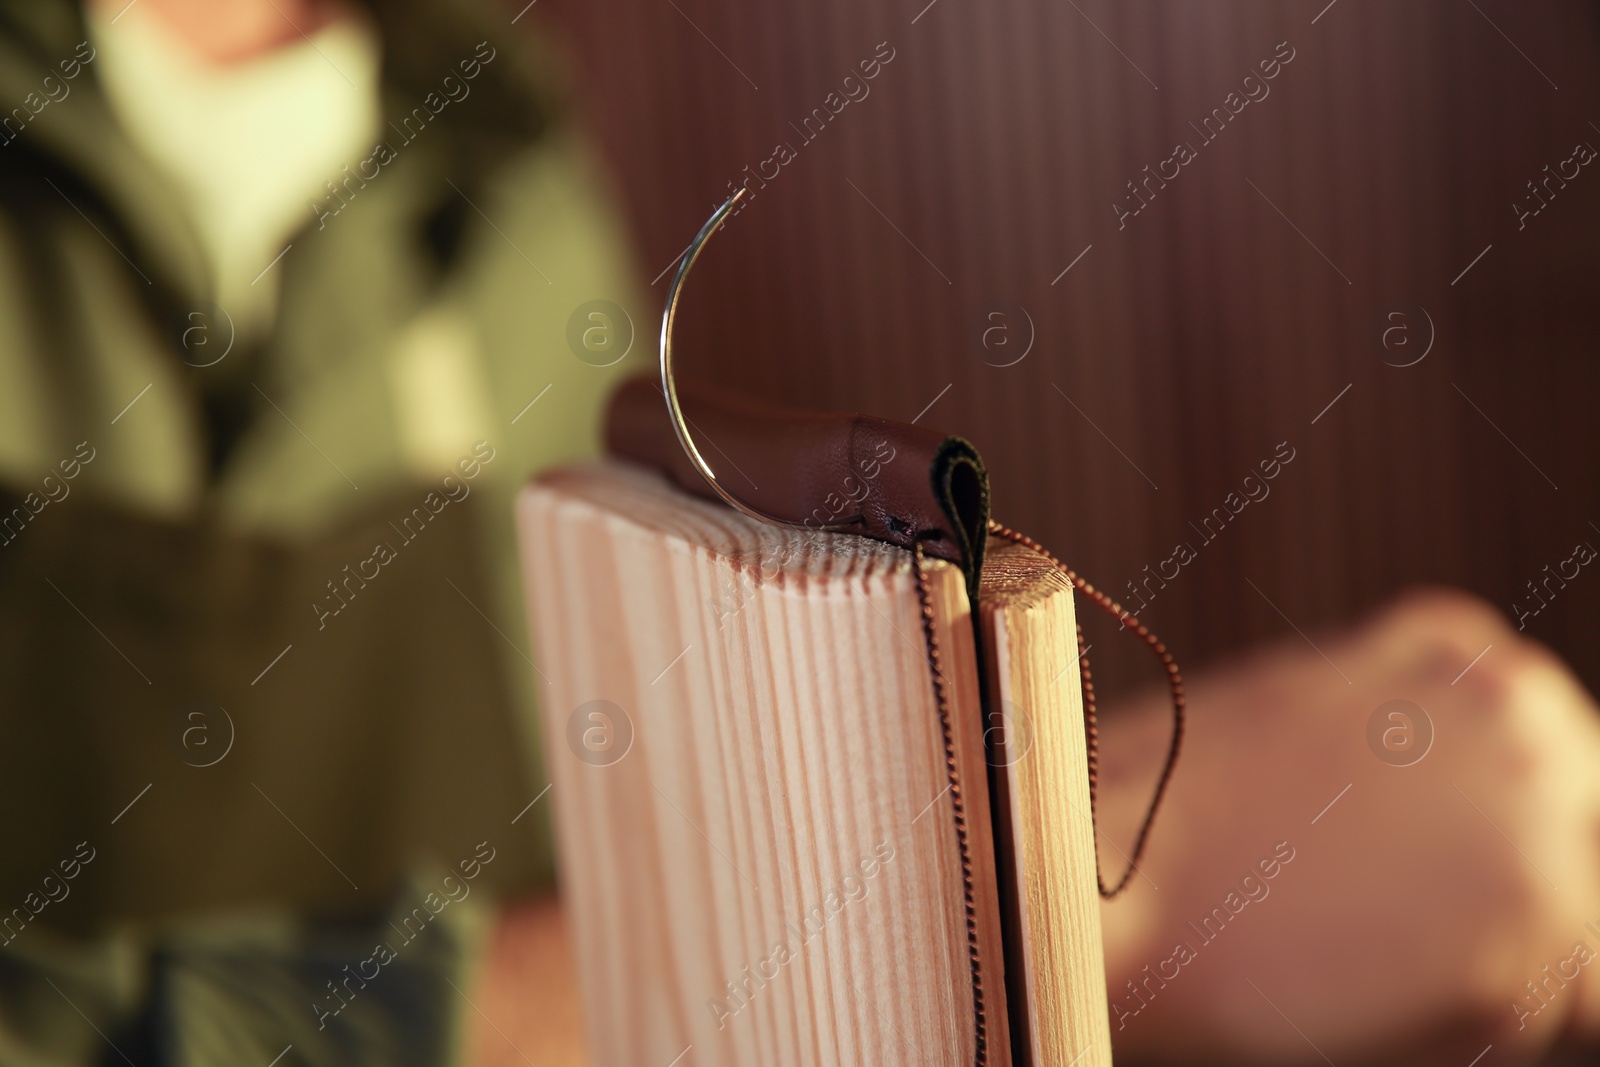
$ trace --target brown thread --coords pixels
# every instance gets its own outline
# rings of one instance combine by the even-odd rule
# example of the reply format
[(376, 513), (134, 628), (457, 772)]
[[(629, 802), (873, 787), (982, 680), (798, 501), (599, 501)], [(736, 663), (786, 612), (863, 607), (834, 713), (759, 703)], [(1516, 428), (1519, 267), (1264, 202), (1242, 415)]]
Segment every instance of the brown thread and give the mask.
[(985, 1067), (988, 1048), (983, 983), (976, 916), (974, 881), (964, 803), (959, 777), (947, 683), (942, 673), (940, 651), (934, 624), (934, 612), (921, 542), (913, 546), (913, 570), (916, 578), (925, 645), (932, 676), (944, 747), (948, 789), (951, 795), (953, 816), (962, 873), (964, 907), (975, 1026), (975, 1065)]
[[(924, 552), (920, 542), (913, 547), (913, 571), (916, 579), (922, 626), (939, 717), (963, 884), (963, 900), (974, 1013), (975, 1065), (986, 1067), (988, 1046), (983, 981), (976, 916), (975, 889), (965, 810), (958, 770), (947, 682), (943, 674), (930, 587), (924, 564)], [(1166, 672), (1173, 699), (1174, 717), (1172, 740), (1154, 795), (1139, 830), (1129, 864), (1116, 884), (1108, 889), (1102, 875), (1096, 849), (1096, 877), (1099, 894), (1106, 899), (1114, 898), (1126, 889), (1145, 850), (1152, 825), (1171, 780), (1185, 733), (1186, 703), (1181, 674), (1172, 655), (1158, 637), (1110, 597), (1094, 587), (1031, 538), (990, 519), (987, 532), (1027, 548), (1045, 558), (1068, 578), (1074, 587), (1140, 637), (1157, 656)], [(1098, 830), (1098, 729), (1093, 683), (1081, 623), (1076, 629), (1083, 694), (1091, 816), (1092, 823)]]
[[(990, 519), (988, 533), (1013, 542), (1039, 554), (1064, 573), (1074, 586), (1143, 640), (1158, 657), (1166, 673), (1172, 694), (1174, 713), (1172, 739), (1161, 775), (1137, 837), (1127, 868), (1114, 886), (1108, 890), (1099, 869), (1098, 846), (1096, 850), (1096, 873), (1099, 892), (1103, 898), (1112, 899), (1126, 888), (1143, 854), (1153, 822), (1170, 782), (1180, 751), (1185, 729), (1186, 704), (1181, 673), (1164, 643), (1135, 617), (1123, 609), (1116, 601), (1087, 582), (1031, 538)], [(1080, 623), (1077, 634), (1084, 702), (1091, 817), (1097, 830), (1098, 760), (1098, 733), (1092, 677)]]

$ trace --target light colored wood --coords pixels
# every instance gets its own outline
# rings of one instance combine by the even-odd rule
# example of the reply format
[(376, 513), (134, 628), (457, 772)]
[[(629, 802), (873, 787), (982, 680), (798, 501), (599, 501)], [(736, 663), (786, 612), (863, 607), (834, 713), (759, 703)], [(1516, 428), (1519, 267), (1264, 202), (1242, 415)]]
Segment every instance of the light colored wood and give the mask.
[[(563, 886), (583, 990), (590, 1054), (596, 1067), (889, 1065), (966, 1067), (973, 1062), (974, 1029), (962, 885), (941, 734), (908, 553), (861, 538), (776, 528), (686, 496), (649, 473), (618, 465), (593, 465), (546, 474), (519, 499), (519, 526), (534, 636)], [(992, 1065), (1009, 1064), (1002, 954), (971, 616), (960, 572), (935, 560), (929, 567), (970, 834)], [(617, 705), (612, 731), (631, 722), (632, 746), (609, 766), (568, 737), (574, 711), (597, 698)], [(608, 753), (605, 726), (579, 718), (577, 732)]]
[(1095, 873), (1095, 844), (1088, 789), (1086, 747), (1072, 589), (1067, 580), (1036, 554), (1010, 542), (990, 538), (980, 594), (980, 617), (992, 666), (988, 674), (992, 736), (996, 803), (1003, 806), (1002, 885), (1015, 888), (1015, 897), (1002, 903), (1013, 919), (1011, 935), (1026, 997), (1014, 997), (1013, 1011), (1024, 1014), (1029, 1048), (1016, 1050), (1019, 1064), (1030, 1056), (1033, 1067), (1110, 1067), (1111, 1049), (1102, 936)]

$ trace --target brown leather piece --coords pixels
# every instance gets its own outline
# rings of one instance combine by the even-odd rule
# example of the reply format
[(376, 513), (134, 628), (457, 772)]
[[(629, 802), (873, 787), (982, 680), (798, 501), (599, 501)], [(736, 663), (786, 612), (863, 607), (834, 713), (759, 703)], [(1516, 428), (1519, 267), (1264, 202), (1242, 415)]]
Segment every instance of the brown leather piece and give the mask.
[[(987, 474), (974, 447), (963, 439), (918, 426), (862, 415), (800, 412), (756, 404), (703, 386), (679, 385), (679, 398), (694, 440), (724, 488), (748, 505), (777, 519), (814, 528), (856, 533), (908, 549), (920, 541), (926, 554), (962, 565), (973, 594), (981, 568), (989, 511)], [(651, 378), (632, 378), (618, 387), (608, 404), (604, 433), (607, 452), (664, 472), (686, 491), (721, 501), (695, 468), (674, 435), (661, 386)]]

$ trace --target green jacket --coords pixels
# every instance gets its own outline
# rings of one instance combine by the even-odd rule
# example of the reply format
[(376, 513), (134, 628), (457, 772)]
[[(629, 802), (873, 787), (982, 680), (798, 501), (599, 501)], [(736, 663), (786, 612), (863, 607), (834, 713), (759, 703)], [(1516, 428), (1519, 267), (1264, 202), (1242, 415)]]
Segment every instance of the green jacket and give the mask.
[[(393, 136), (374, 177), (307, 207), (306, 224), (273, 266), (283, 287), (274, 331), (254, 346), (232, 337), (176, 194), (122, 135), (98, 87), (81, 13), (74, 3), (0, 0), (0, 901), (0, 989), (0, 1062), (87, 1063), (97, 1038), (40, 976), (105, 1007), (113, 1027), (151, 1028), (160, 961), (216, 922), (295, 965), (323, 942), (304, 936), (307, 921), (371, 922), (406, 900), (408, 874), (456, 864), (482, 841), (497, 851), (478, 887), (501, 894), (547, 882), (553, 872), (546, 800), (523, 812), (545, 786), (532, 703), (539, 683), (526, 636), (511, 522), (511, 496), (534, 468), (595, 451), (600, 397), (643, 353), (605, 368), (574, 354), (589, 303), (609, 300), (642, 326), (643, 307), (603, 183), (559, 115), (537, 51), (499, 11), (410, 0), (373, 5), (384, 49), (384, 109), (389, 118), (424, 114)], [(439, 85), (465, 62), (476, 63), (470, 96), (439, 105)], [(95, 855), (67, 884), (61, 874), (81, 843)], [(289, 917), (229, 926), (242, 908)], [(39, 1010), (60, 1025), (20, 1027)]]

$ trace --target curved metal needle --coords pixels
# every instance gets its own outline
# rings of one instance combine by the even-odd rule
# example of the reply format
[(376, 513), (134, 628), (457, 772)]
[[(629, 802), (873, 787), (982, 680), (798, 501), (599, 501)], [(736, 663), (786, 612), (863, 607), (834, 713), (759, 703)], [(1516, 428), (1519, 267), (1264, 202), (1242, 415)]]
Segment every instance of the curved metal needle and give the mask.
[(695, 444), (677, 396), (672, 361), (672, 331), (683, 284), (710, 237), (719, 229), (748, 190), (741, 188), (715, 211), (688, 246), (669, 287), (660, 333), (660, 357), (661, 387), (666, 400), (670, 420), (679, 443), (697, 470), (714, 491), (729, 505), (746, 515), (763, 522), (782, 526), (826, 530), (838, 528), (781, 519), (746, 504), (722, 485), (713, 469)]

